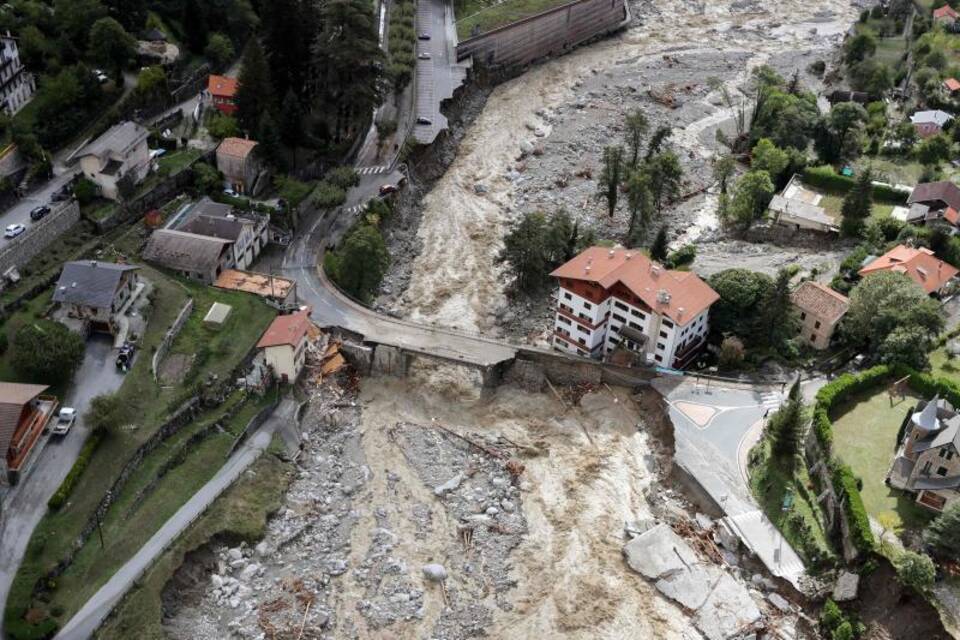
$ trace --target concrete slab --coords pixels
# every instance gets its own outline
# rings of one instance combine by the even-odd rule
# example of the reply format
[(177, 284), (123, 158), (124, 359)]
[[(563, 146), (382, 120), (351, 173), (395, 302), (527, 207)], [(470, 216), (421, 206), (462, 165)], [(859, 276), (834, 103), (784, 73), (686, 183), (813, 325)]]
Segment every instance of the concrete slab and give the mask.
[(688, 544), (666, 524), (659, 524), (628, 542), (623, 548), (623, 553), (630, 568), (652, 580), (657, 580), (670, 574), (685, 570), (699, 560)]
[(745, 587), (725, 572), (721, 573), (713, 589), (703, 606), (698, 609), (694, 618), (694, 623), (700, 632), (709, 640), (724, 640), (743, 633), (751, 625), (760, 620), (761, 612)]
[(832, 598), (838, 602), (852, 601), (857, 598), (858, 592), (859, 581), (860, 575), (850, 572), (843, 572), (839, 577), (833, 591)]
[(697, 610), (706, 603), (713, 590), (713, 586), (719, 581), (722, 571), (716, 566), (704, 564), (697, 564), (681, 571), (670, 574), (656, 582), (656, 587), (665, 595), (690, 610)]

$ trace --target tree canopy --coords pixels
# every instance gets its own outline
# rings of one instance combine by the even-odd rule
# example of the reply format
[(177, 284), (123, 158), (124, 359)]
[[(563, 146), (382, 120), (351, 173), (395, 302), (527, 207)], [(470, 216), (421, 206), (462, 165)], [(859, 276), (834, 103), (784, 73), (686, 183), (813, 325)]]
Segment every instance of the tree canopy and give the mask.
[(61, 323), (47, 320), (39, 320), (25, 325), (18, 330), (13, 340), (12, 363), (15, 370), (27, 380), (37, 383), (55, 385), (67, 383), (82, 362), (85, 348), (83, 338)]

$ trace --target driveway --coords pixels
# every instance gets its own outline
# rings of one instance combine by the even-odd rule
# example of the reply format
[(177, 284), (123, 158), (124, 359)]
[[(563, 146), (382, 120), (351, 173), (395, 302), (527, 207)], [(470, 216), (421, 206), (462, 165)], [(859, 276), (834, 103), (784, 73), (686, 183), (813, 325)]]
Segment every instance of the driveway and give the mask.
[[(59, 486), (75, 461), (89, 432), (83, 416), (93, 397), (118, 389), (124, 377), (116, 371), (112, 339), (107, 336), (93, 336), (88, 340), (83, 363), (76, 373), (73, 384), (60, 405), (75, 407), (80, 414), (69, 434), (63, 438), (51, 438), (40, 453), (26, 477), (10, 490), (4, 498), (0, 528), (0, 601), (5, 605), (11, 584), (35, 527), (47, 510), (47, 502)], [(0, 636), (2, 636), (2, 616), (0, 616)]]

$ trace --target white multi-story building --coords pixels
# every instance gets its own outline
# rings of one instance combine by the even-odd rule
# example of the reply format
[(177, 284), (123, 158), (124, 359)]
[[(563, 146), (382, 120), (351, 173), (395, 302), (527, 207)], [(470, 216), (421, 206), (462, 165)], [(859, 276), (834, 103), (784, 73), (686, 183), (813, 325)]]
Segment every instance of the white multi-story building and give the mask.
[(20, 59), (19, 51), (16, 39), (8, 32), (4, 35), (0, 35), (0, 108), (9, 115), (13, 115), (31, 100), (35, 92), (35, 81), (33, 75), (26, 70)]
[(677, 368), (688, 366), (705, 343), (709, 329), (708, 320), (710, 306), (719, 299), (719, 295), (694, 273), (668, 270), (636, 251), (591, 247), (551, 273), (559, 282), (553, 344), (559, 350), (600, 359), (624, 350), (639, 358), (642, 363)]

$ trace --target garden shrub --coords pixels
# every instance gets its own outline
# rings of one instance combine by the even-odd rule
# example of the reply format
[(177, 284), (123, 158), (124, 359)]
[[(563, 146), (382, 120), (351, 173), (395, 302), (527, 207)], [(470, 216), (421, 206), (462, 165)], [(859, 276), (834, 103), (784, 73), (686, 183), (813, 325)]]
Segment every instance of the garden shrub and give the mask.
[(103, 436), (102, 432), (95, 432), (89, 436), (84, 444), (78, 457), (71, 469), (57, 490), (48, 501), (48, 507), (53, 510), (59, 510), (66, 502), (83, 472), (88, 465), (94, 453), (102, 440)]
[(874, 550), (875, 542), (870, 526), (870, 522), (858, 488), (858, 482), (851, 469), (843, 463), (835, 462), (833, 472), (834, 489), (843, 502), (844, 508), (847, 515), (851, 538), (854, 545), (861, 553), (868, 553)]
[[(845, 193), (853, 188), (856, 183), (856, 178), (841, 175), (836, 173), (831, 166), (820, 166), (816, 167), (809, 167), (804, 170), (802, 176), (803, 182), (815, 187), (831, 191)], [(884, 185), (875, 185), (872, 189), (874, 200), (892, 203), (905, 204), (909, 194)]]

